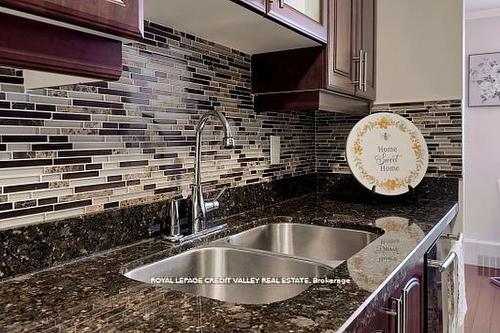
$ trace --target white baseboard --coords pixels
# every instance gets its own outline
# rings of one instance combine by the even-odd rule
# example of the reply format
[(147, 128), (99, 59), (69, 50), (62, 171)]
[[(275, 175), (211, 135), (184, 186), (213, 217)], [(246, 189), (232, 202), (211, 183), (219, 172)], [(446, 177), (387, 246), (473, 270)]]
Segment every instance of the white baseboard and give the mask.
[(480, 266), (487, 267), (500, 268), (500, 242), (493, 242), (483, 241), (475, 239), (466, 239), (464, 240), (465, 262), (467, 264)]

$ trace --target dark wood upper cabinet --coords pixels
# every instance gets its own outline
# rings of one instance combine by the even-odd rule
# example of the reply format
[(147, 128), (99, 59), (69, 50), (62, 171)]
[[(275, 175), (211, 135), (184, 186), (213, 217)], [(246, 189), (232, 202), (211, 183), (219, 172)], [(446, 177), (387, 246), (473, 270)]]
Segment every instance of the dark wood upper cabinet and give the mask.
[(330, 4), (330, 20), (328, 46), (328, 87), (333, 90), (348, 93), (346, 94), (354, 95), (356, 91), (355, 82), (355, 78), (358, 74), (355, 70), (360, 67), (355, 66), (354, 60), (355, 46), (354, 24), (355, 18), (355, 0), (332, 0)]
[(266, 14), (267, 12), (268, 1), (266, 0), (232, 0), (235, 2), (252, 9), (263, 14)]
[(315, 47), (266, 53), (253, 55), (252, 60), (252, 90), (255, 95), (256, 111), (283, 110), (318, 110), (353, 113), (368, 113), (370, 104), (375, 98), (375, 0), (330, 0), (329, 5), (328, 36), (328, 45)]
[(66, 28), (7, 14), (0, 13), (0, 30), (4, 34), (4, 38), (0, 38), (0, 64), (19, 68), (36, 70), (103, 80), (116, 80), (121, 76), (122, 68), (122, 47), (120, 41), (97, 36)]
[(286, 27), (296, 31), (321, 43), (327, 43), (328, 15), (328, 0), (231, 0), (275, 21)]
[(252, 90), (255, 95), (256, 111), (283, 110), (312, 110), (316, 109), (335, 112), (360, 113), (368, 113), (370, 104), (375, 98), (375, 0), (330, 0), (329, 7), (328, 44), (321, 46), (252, 55)]
[(287, 25), (288, 26), (321, 42), (327, 42), (328, 12), (328, 0), (270, 0), (268, 6), (268, 15), (272, 18)]
[(368, 105), (366, 101), (332, 91), (327, 89), (327, 65), (328, 61), (326, 47), (322, 46), (258, 54), (252, 56), (252, 91), (255, 95), (254, 100), (256, 112), (271, 111), (307, 111), (322, 110), (326, 111), (363, 114), (368, 112)]
[(143, 0), (87, 0), (83, 1), (67, 0), (0, 0), (0, 6), (6, 7), (28, 13), (83, 27), (108, 33), (117, 36), (136, 39), (142, 37), (143, 31)]
[(279, 51), (253, 55), (252, 58), (252, 90), (254, 94), (265, 93), (299, 91), (315, 89), (323, 89), (325, 81), (325, 64), (326, 60), (325, 56), (324, 47), (312, 47), (307, 48)]
[[(0, 28), (6, 37), (0, 39), (0, 64), (41, 71), (75, 76), (74, 80), (86, 79), (115, 80), (121, 76), (122, 69), (121, 38), (138, 39), (143, 36), (143, 0), (88, 0), (84, 1), (64, 0), (0, 0), (0, 6), (11, 9), (9, 14), (1, 13)], [(101, 32), (107, 33), (107, 37), (103, 37)]]
[(376, 66), (375, 57), (375, 18), (375, 0), (332, 0), (330, 11), (330, 21), (328, 45), (329, 49), (329, 87), (334, 90), (344, 92), (369, 100), (375, 100), (375, 70)]
[(375, 100), (375, 78), (376, 64), (375, 59), (376, 49), (376, 4), (375, 0), (356, 0), (357, 11), (356, 26), (356, 50), (358, 53), (358, 57), (362, 55), (361, 69), (363, 72), (361, 89), (357, 89), (356, 94), (361, 97), (371, 100)]

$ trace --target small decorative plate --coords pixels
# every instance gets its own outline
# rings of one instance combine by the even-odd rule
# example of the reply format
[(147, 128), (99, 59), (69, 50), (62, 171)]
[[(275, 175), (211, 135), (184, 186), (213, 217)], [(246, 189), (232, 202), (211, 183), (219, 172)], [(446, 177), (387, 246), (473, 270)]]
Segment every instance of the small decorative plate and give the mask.
[(421, 133), (412, 122), (398, 115), (390, 113), (376, 113), (368, 116), (359, 121), (350, 132), (347, 141), (346, 153), (349, 166), (353, 174), (362, 185), (375, 192), (384, 195), (398, 195), (409, 191), (409, 186), (416, 187), (424, 177), (428, 166), (428, 151), (426, 143)]

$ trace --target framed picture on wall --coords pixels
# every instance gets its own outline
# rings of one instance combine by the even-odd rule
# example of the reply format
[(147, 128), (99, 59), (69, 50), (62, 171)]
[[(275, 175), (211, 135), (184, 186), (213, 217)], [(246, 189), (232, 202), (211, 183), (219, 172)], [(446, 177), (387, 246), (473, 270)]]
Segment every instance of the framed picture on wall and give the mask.
[(475, 54), (469, 56), (469, 86), (468, 103), (470, 107), (485, 106), (500, 106), (500, 52), (496, 53)]

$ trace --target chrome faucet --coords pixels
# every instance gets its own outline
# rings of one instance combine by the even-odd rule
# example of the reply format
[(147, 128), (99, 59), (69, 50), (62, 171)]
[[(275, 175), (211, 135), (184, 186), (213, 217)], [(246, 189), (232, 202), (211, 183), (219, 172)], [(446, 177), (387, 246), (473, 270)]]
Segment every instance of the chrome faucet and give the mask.
[(234, 147), (234, 138), (233, 138), (230, 126), (226, 118), (220, 111), (210, 110), (203, 114), (198, 123), (196, 130), (196, 146), (194, 172), (194, 183), (192, 186), (192, 233), (195, 234), (201, 231), (205, 228), (205, 221), (208, 212), (215, 210), (219, 208), (219, 204), (218, 200), (228, 187), (224, 187), (214, 199), (204, 201), (201, 182), (201, 163), (202, 133), (205, 126), (210, 117), (216, 117), (223, 125), (224, 136), (222, 142), (222, 147), (226, 149), (230, 149)]
[(173, 242), (177, 242), (181, 241), (184, 236), (181, 233), (180, 217), (179, 206), (181, 200), (185, 197), (181, 194), (171, 199), (169, 209), (169, 216), (170, 220), (169, 227), (169, 234), (164, 238), (167, 240)]

